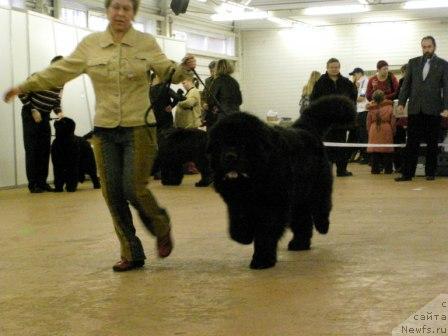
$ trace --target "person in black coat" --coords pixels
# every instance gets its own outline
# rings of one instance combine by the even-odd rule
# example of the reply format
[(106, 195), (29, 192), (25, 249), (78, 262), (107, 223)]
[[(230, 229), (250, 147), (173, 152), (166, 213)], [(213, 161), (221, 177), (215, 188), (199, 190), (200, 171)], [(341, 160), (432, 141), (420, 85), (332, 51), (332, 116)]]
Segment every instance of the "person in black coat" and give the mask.
[[(157, 134), (158, 144), (160, 142), (164, 132), (174, 127), (172, 109), (176, 106), (178, 102), (186, 99), (182, 94), (183, 90), (177, 92), (166, 86), (166, 83), (162, 82), (159, 83), (155, 73), (151, 73), (150, 78), (149, 98), (152, 105), (157, 125)], [(157, 157), (153, 165), (151, 175), (155, 176), (156, 180), (160, 178), (160, 163)]]
[[(231, 64), (226, 59), (222, 59), (217, 62), (215, 77), (212, 83), (207, 103), (209, 108), (209, 113), (215, 114), (217, 118), (209, 117), (213, 124), (217, 120), (219, 120), (232, 113), (240, 112), (240, 106), (242, 103), (242, 96), (239, 84), (231, 75), (234, 70)], [(212, 126), (211, 124), (207, 124), (208, 128)]]
[[(357, 95), (357, 89), (353, 82), (340, 74), (340, 62), (335, 58), (331, 58), (327, 63), (327, 69), (326, 73), (322, 75), (315, 85), (309, 101), (312, 102), (323, 96), (332, 95), (342, 95), (350, 98), (356, 105)], [(332, 147), (327, 149), (327, 154), (330, 161), (336, 164), (337, 170), (337, 176), (341, 177), (348, 176), (352, 176), (352, 173), (347, 171), (347, 167), (351, 152), (351, 149)], [(330, 142), (340, 142), (345, 143), (347, 138), (347, 128), (332, 128), (327, 134), (324, 140)]]
[(405, 181), (410, 181), (414, 177), (419, 153), (420, 142), (424, 139), (427, 144), (425, 170), (426, 180), (434, 180), (437, 166), (438, 143), (441, 125), (441, 114), (448, 115), (448, 62), (435, 55), (436, 43), (435, 39), (431, 36), (425, 36), (421, 42), (423, 56), (414, 58), (409, 61), (406, 74), (399, 96), (399, 101), (398, 112), (401, 114), (408, 99), (408, 134), (402, 171), (402, 176), (394, 179), (398, 182)]

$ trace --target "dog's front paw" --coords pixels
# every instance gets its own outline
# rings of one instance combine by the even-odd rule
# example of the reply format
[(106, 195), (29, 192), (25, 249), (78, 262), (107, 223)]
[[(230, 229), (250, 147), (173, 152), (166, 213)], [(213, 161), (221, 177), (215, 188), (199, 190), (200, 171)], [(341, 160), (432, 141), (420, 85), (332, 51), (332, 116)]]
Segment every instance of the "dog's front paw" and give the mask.
[(324, 234), (328, 233), (329, 229), (329, 225), (330, 223), (328, 218), (323, 218), (319, 219), (314, 219), (316, 229), (320, 234)]
[(212, 183), (214, 182), (211, 180), (200, 180), (199, 182), (195, 183), (195, 186), (198, 187), (207, 187)]
[(308, 239), (308, 241), (294, 240), (293, 238), (288, 244), (288, 250), (291, 251), (299, 251), (310, 250), (310, 247), (311, 243)]
[(266, 258), (254, 257), (251, 262), (250, 264), (250, 268), (258, 270), (270, 268), (275, 266), (276, 262), (275, 258)]

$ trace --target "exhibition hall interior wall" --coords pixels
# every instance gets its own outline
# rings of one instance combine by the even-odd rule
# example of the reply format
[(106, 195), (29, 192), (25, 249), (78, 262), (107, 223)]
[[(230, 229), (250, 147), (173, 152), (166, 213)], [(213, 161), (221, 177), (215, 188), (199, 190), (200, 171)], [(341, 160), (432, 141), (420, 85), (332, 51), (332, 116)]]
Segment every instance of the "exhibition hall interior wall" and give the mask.
[(421, 55), (420, 39), (427, 35), (434, 35), (438, 45), (436, 53), (441, 57), (448, 59), (448, 24), (437, 21), (410, 21), (408, 22), (390, 22), (318, 27), (305, 26), (295, 29), (244, 31), (242, 35), (242, 84), (245, 110), (249, 111), (264, 119), (268, 110), (273, 110), (281, 117), (297, 118), (299, 114), (299, 102), (302, 89), (309, 77), (311, 71), (316, 70), (324, 73), (327, 60), (333, 56), (341, 61), (341, 72), (345, 77), (356, 67), (360, 67), (367, 71), (376, 71), (376, 62), (384, 58), (389, 64), (391, 69), (398, 69), (411, 58)]
[[(68, 56), (82, 39), (92, 31), (68, 25), (50, 17), (35, 13), (0, 8), (0, 29), (2, 33), (0, 37), (0, 87), (3, 92), (9, 87), (20, 83), (33, 73), (47, 67), (51, 59), (56, 55)], [(0, 101), (0, 114), (2, 118), (0, 124), (0, 187), (11, 187), (26, 184), (25, 163), (21, 115), (21, 104), (18, 98), (11, 105)], [(95, 99), (90, 79), (83, 75), (65, 84), (62, 99), (62, 107), (65, 115), (75, 120), (77, 124), (76, 135), (82, 135), (92, 130), (92, 122), (94, 113)], [(158, 43), (170, 59), (179, 62), (186, 53), (185, 42), (157, 36)]]

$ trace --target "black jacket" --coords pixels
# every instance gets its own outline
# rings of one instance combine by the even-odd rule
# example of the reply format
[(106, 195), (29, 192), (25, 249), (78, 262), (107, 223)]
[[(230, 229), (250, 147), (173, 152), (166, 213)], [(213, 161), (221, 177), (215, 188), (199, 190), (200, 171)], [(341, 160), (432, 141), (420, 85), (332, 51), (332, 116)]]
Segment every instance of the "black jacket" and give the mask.
[[(210, 94), (208, 98), (207, 104), (209, 105), (209, 110), (213, 111), (216, 106), (219, 110), (218, 113), (220, 118), (224, 116), (235, 112), (239, 112), (241, 108), (239, 108), (242, 103), (242, 96), (238, 82), (234, 78), (229, 75), (221, 75), (213, 80), (210, 90)], [(218, 105), (213, 97), (214, 96), (219, 103), (219, 107)]]
[(311, 102), (312, 102), (323, 96), (331, 95), (334, 94), (339, 95), (343, 95), (351, 99), (356, 105), (357, 95), (357, 89), (354, 83), (347, 78), (340, 75), (336, 81), (334, 81), (329, 77), (328, 73), (324, 73), (319, 79), (316, 83), (310, 98)]
[(423, 56), (414, 58), (409, 61), (406, 74), (399, 96), (399, 104), (404, 106), (409, 97), (408, 112), (409, 115), (419, 114), (421, 112), (428, 115), (438, 116), (444, 109), (448, 109), (448, 63), (444, 60), (434, 55), (430, 63), (430, 69), (426, 79), (423, 81), (423, 68), (426, 61)]
[(178, 102), (185, 99), (182, 96), (170, 89), (167, 91), (163, 89), (165, 84), (161, 83), (162, 84), (157, 84), (150, 87), (149, 97), (152, 105), (157, 124), (157, 129), (165, 129), (173, 127), (173, 115), (165, 110), (170, 105), (173, 109), (177, 104)]

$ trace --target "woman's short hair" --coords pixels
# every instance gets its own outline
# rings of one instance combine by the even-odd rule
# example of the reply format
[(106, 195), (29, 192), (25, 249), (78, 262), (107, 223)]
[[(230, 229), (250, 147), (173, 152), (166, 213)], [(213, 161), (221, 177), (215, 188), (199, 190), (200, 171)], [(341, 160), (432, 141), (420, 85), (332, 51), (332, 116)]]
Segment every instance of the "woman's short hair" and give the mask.
[[(132, 4), (133, 5), (133, 9), (134, 15), (137, 14), (138, 8), (139, 10), (140, 0), (129, 0)], [(105, 2), (104, 4), (106, 9), (110, 7), (112, 0), (105, 0)]]
[(217, 61), (216, 68), (216, 76), (225, 75), (225, 74), (229, 75), (233, 73), (234, 72), (234, 68), (233, 67), (229, 61), (225, 59), (221, 59)]

